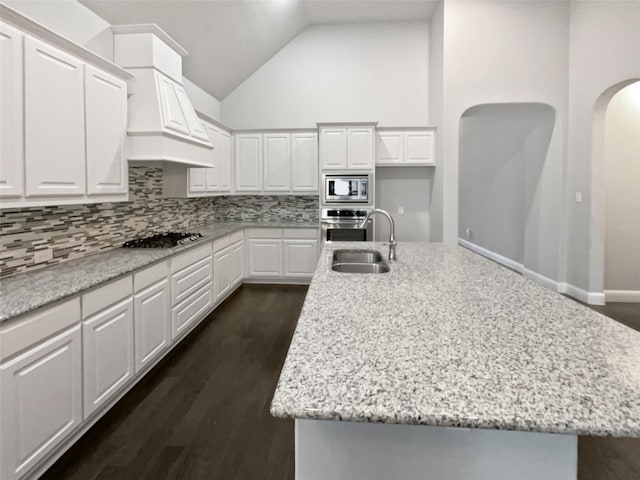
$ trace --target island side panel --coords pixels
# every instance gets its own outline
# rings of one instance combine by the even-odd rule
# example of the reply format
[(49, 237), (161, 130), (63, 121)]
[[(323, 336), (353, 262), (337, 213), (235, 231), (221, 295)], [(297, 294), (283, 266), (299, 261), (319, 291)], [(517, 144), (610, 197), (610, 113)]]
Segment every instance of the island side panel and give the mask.
[(296, 419), (295, 424), (296, 480), (303, 480), (427, 480), (541, 480), (577, 480), (577, 435), (420, 426), (309, 420)]

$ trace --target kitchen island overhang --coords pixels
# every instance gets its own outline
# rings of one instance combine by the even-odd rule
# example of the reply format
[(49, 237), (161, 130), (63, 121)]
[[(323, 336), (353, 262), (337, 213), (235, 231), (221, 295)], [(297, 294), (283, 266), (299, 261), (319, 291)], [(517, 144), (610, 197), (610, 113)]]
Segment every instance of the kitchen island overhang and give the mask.
[[(386, 253), (386, 245), (348, 242), (327, 244), (323, 250), (270, 409), (275, 416), (296, 418), (296, 468), (298, 479), (330, 478), (486, 478), (576, 478), (577, 434), (640, 437), (640, 334), (462, 248), (437, 244), (398, 244), (398, 256), (389, 273), (375, 275), (338, 273), (330, 270), (333, 249), (372, 248)], [(347, 476), (331, 476), (326, 469), (313, 476), (319, 452), (325, 452), (323, 461)], [(451, 466), (451, 458), (432, 446), (443, 445), (460, 456), (458, 471)], [(518, 477), (499, 477), (497, 473), (508, 471), (508, 458), (517, 459)], [(396, 469), (388, 477), (383, 466), (407, 465), (408, 472)], [(379, 465), (368, 472), (348, 473), (359, 465)], [(428, 476), (426, 469), (444, 468), (450, 475)], [(482, 465), (502, 465), (498, 471), (482, 471)], [(343, 446), (338, 437), (352, 439)]]

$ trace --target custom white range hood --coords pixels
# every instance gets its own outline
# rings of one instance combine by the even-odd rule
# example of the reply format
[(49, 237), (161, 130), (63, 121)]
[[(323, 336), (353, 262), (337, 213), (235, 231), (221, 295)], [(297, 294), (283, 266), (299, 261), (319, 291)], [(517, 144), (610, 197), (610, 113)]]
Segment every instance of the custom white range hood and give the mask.
[(213, 167), (213, 147), (203, 126), (185, 92), (182, 79), (182, 57), (189, 54), (156, 24), (111, 26), (114, 35), (114, 62), (136, 76), (129, 83), (127, 151), (127, 160), (135, 162), (167, 162), (178, 163), (188, 167)]

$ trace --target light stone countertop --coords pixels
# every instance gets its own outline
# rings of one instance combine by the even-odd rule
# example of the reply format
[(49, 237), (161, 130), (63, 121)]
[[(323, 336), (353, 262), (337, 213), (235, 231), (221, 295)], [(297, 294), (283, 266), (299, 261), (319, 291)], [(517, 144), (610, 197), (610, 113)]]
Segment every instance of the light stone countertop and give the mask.
[(202, 238), (187, 245), (164, 249), (140, 249), (116, 248), (32, 272), (28, 272), (0, 280), (0, 323), (96, 286), (123, 275), (130, 273), (181, 252), (245, 228), (319, 228), (319, 223), (263, 222), (219, 222), (191, 229), (195, 232), (204, 234)]
[(273, 416), (315, 419), (599, 435), (640, 437), (640, 333), (531, 281), (462, 247), (422, 243), (400, 243), (397, 248), (399, 261), (391, 263), (391, 272), (377, 275), (337, 273), (331, 270), (332, 251), (339, 248), (375, 248), (386, 256), (389, 247), (380, 243), (328, 243), (321, 255), (271, 405)]

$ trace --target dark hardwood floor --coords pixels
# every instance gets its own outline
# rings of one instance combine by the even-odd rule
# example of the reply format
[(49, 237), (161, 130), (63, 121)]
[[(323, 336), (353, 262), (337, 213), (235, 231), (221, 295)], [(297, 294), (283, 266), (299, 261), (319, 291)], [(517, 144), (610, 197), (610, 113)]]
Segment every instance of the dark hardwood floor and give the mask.
[[(578, 480), (640, 480), (640, 439), (635, 439), (600, 437), (579, 437), (578, 458)], [(589, 306), (595, 310), (616, 320), (640, 332), (640, 303), (610, 303), (605, 306)]]
[[(44, 474), (43, 479), (98, 480), (186, 479), (193, 480), (294, 480), (293, 421), (272, 418), (269, 413), (269, 404), (306, 292), (306, 287), (246, 285), (219, 308), (188, 338), (138, 384)], [(587, 437), (579, 437), (579, 480), (640, 480), (640, 440)], [(640, 305), (611, 304), (597, 309), (640, 331)]]
[(220, 480), (248, 479), (285, 480), (294, 479), (293, 421), (274, 419), (269, 413), (270, 402), (307, 290), (305, 286), (245, 286), (205, 320), (201, 326), (138, 384), (44, 474), (43, 479), (87, 480), (197, 479)]

